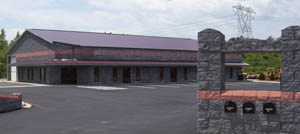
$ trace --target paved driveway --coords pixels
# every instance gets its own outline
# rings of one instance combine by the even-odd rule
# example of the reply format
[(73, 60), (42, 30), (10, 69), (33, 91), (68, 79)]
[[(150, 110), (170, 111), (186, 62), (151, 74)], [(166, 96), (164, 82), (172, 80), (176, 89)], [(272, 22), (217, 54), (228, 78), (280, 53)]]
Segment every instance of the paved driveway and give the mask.
[[(24, 101), (34, 104), (32, 109), (24, 109), (10, 113), (0, 114), (0, 123), (1, 133), (6, 134), (196, 134), (197, 105), (196, 95), (197, 84), (193, 83), (187, 84), (172, 84), (160, 85), (156, 84), (146, 85), (131, 85), (109, 86), (55, 86), (41, 87), (41, 85), (36, 85), (0, 83), (0, 92), (5, 93), (20, 92), (24, 94)], [(238, 83), (227, 83), (227, 88), (243, 88), (244, 84)], [(254, 84), (260, 87), (269, 86), (262, 83)], [(19, 87), (12, 87), (17, 85)]]
[(104, 90), (100, 88), (80, 88), (76, 86), (61, 86), (39, 87), (7, 88), (2, 88), (0, 92), (20, 92), (24, 94), (24, 101), (34, 104), (32, 109), (26, 109), (4, 114), (0, 114), (0, 119), (1, 133), (10, 134), (191, 134), (196, 133), (196, 85), (188, 85), (183, 86), (175, 85), (165, 85), (141, 86), (137, 87), (127, 86), (122, 86), (117, 88), (125, 88), (118, 90)]

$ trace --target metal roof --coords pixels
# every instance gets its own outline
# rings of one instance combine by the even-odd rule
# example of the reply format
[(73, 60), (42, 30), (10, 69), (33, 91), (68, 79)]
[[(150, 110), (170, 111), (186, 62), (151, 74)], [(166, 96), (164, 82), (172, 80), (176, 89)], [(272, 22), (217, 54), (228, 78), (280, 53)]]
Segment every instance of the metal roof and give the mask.
[(150, 36), (120, 34), (102, 33), (86, 32), (70, 31), (52, 30), (34, 29), (30, 29), (26, 30), (37, 36), (51, 43), (55, 42), (59, 42), (64, 43), (77, 45), (91, 47), (102, 47), (123, 48), (127, 48), (150, 49), (155, 49), (174, 50), (178, 50), (197, 51), (198, 45), (197, 40), (181, 38), (160, 37)]
[(30, 61), (12, 64), (8, 65), (11, 66), (33, 66), (38, 65), (36, 66), (45, 65), (49, 66), (54, 65), (95, 65), (102, 66), (100, 65), (106, 66), (110, 65), (112, 66), (117, 65), (130, 66), (134, 65), (141, 66), (179, 66), (177, 65), (184, 66), (197, 66), (197, 63), (195, 62), (169, 62), (155, 61), (157, 62), (149, 61), (93, 61), (75, 60), (50, 60), (48, 61)]

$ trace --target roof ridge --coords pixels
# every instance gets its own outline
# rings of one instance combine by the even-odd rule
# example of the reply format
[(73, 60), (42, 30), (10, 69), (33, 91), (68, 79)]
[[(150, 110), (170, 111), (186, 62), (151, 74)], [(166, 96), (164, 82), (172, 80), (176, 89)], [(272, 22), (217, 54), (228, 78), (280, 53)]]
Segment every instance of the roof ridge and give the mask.
[(109, 32), (107, 33), (103, 32), (105, 33), (99, 32), (94, 32), (78, 31), (66, 30), (62, 30), (46, 29), (27, 29), (29, 30), (33, 30), (48, 31), (52, 31), (63, 32), (67, 32), (82, 33), (86, 33), (97, 34), (112, 35), (119, 35), (130, 36), (134, 36), (147, 37), (162, 38), (178, 39), (191, 40), (197, 41), (195, 39), (187, 38), (171, 37), (154, 36), (146, 35), (142, 35), (126, 34), (121, 34)]

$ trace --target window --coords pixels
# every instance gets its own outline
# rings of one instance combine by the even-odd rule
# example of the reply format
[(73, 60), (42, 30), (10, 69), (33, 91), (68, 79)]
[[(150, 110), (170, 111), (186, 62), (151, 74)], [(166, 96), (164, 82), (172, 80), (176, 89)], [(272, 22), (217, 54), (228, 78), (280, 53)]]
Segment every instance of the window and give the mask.
[(95, 67), (94, 70), (94, 82), (99, 82), (99, 67)]
[(24, 79), (23, 74), (23, 66), (21, 69), (21, 80), (23, 80)]
[(34, 74), (34, 70), (35, 69), (31, 68), (31, 79), (33, 82), (34, 77), (33, 79)]
[(39, 71), (40, 81), (42, 81), (42, 68), (39, 68)]
[(18, 81), (20, 81), (21, 77), (21, 70), (18, 66), (17, 70), (18, 76)]
[(137, 67), (136, 70), (136, 81), (140, 81), (140, 67)]
[(163, 81), (164, 79), (164, 68), (162, 67), (160, 67), (160, 81)]
[(113, 68), (113, 82), (117, 82), (118, 69), (117, 68)]
[(30, 68), (27, 68), (27, 80), (30, 80)]
[(43, 80), (46, 81), (46, 67), (44, 67), (43, 70)]
[(230, 67), (230, 79), (234, 78), (233, 77), (233, 69), (234, 68)]
[(187, 77), (187, 68), (184, 68), (184, 80), (185, 80), (189, 79)]
[(11, 64), (11, 57), (8, 57), (8, 62), (7, 60), (8, 64)]
[(9, 57), (8, 59), (8, 63), (11, 64), (17, 63), (16, 62), (16, 57)]

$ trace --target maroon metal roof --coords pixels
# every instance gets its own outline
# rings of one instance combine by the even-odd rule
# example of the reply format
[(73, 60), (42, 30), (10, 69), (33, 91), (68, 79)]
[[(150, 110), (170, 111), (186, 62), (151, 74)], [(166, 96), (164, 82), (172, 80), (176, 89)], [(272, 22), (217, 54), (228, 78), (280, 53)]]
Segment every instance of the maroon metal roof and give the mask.
[(78, 45), (82, 46), (97, 47), (102, 47), (125, 48), (132, 48), (149, 49), (153, 49), (176, 50), (180, 50), (197, 51), (198, 46), (197, 44), (197, 40), (181, 38), (158, 37), (150, 36), (131, 35), (121, 34), (100, 33), (86, 32), (67, 31), (53, 30), (30, 29), (31, 30), (26, 30), (41, 38), (51, 43), (56, 42)]
[[(13, 64), (9, 64), (9, 66), (24, 66), (31, 65), (29, 66), (40, 65), (101, 65), (120, 65), (131, 66), (135, 65), (140, 66), (180, 66), (197, 66), (197, 62), (171, 62), (153, 61), (94, 61), (78, 60), (74, 60), (68, 59), (66, 60), (58, 60), (40, 61), (33, 61), (17, 63)], [(225, 63), (225, 66), (249, 66), (249, 64), (245, 63)]]
[(197, 66), (197, 63), (195, 62), (162, 62), (144, 61), (90, 61), (72, 60), (52, 60), (48, 61), (43, 61), (35, 62), (37, 61), (24, 62), (20, 63), (10, 64), (10, 66), (25, 66), (30, 65), (28, 66), (41, 65), (101, 65), (99, 66), (103, 65), (107, 66), (108, 65), (120, 65), (131, 66), (135, 65), (140, 66)]

